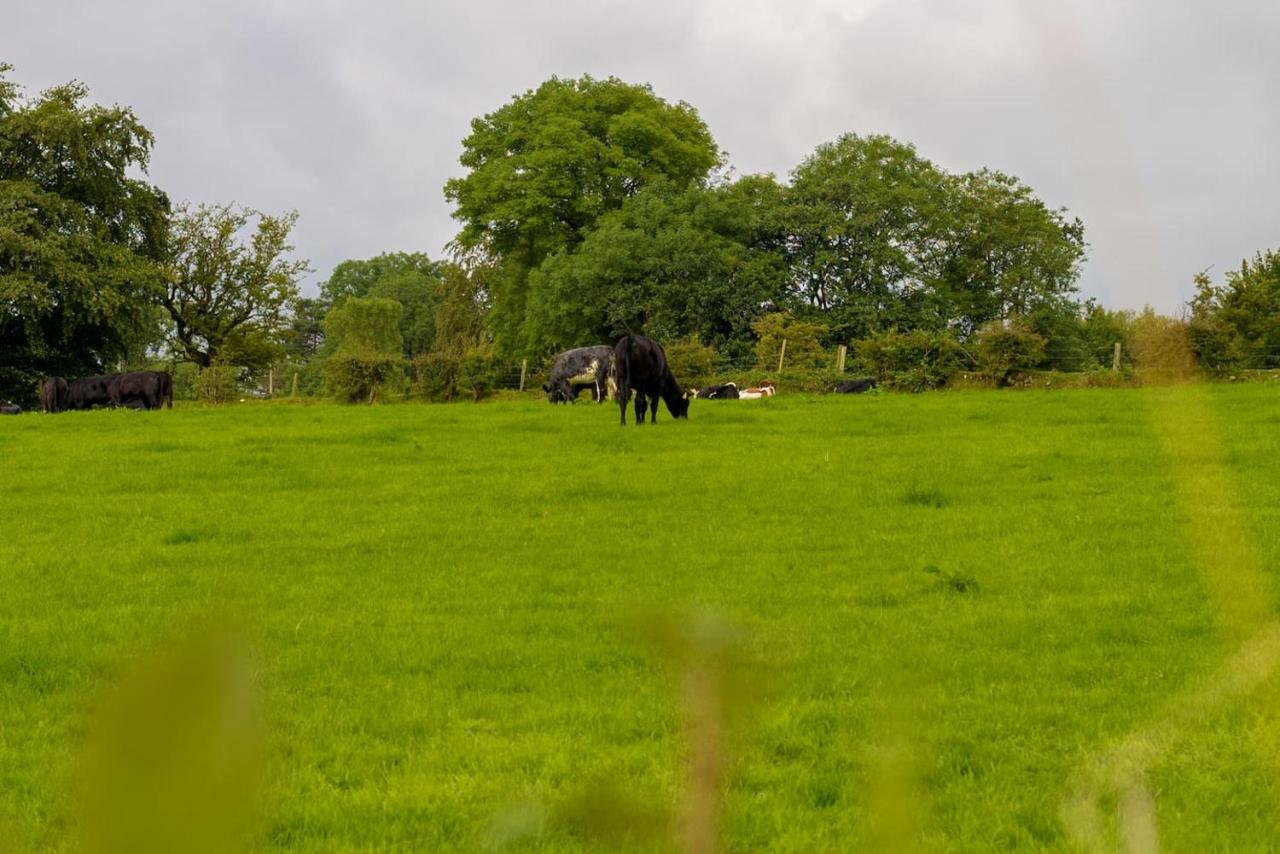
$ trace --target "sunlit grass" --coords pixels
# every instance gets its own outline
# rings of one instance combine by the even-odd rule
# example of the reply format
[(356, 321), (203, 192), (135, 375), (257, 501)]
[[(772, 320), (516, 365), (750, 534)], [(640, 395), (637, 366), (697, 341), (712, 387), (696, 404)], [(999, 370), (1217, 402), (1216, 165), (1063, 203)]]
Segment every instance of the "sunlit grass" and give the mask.
[[(1231, 655), (1233, 638), (1219, 628), (1195, 553), (1212, 541), (1184, 524), (1186, 493), (1151, 412), (1178, 412), (1177, 389), (698, 401), (687, 422), (619, 429), (616, 407), (515, 402), (482, 405), (358, 407), (268, 405), (14, 418), (0, 426), (0, 839), (30, 849), (73, 846), (79, 832), (75, 777), (101, 688), (128, 671), (131, 658), (212, 613), (248, 627), (266, 728), (262, 849), (326, 850), (351, 847), (475, 848), (497, 839), (545, 851), (599, 845), (571, 816), (601, 780), (650, 814), (674, 815), (682, 787), (680, 693), (634, 627), (637, 612), (717, 613), (740, 627), (756, 691), (730, 733), (721, 832), (730, 849), (842, 850), (909, 836), (923, 849), (1070, 848), (1058, 814), (1074, 773), (1089, 755), (1151, 721)], [(1274, 712), (1248, 701), (1210, 716), (1154, 769), (1163, 842), (1173, 849), (1258, 849), (1279, 835)], [(1266, 568), (1280, 559), (1280, 400), (1265, 386), (1200, 389), (1223, 428), (1215, 459)]]

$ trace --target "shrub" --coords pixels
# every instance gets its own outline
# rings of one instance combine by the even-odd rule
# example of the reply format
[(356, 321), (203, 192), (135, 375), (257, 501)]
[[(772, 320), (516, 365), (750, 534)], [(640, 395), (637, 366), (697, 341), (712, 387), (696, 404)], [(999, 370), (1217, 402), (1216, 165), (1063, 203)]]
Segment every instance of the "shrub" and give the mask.
[(493, 391), (499, 379), (499, 364), (493, 355), (491, 348), (487, 346), (479, 346), (468, 349), (458, 360), (457, 379), (457, 387), (460, 392), (471, 393), (473, 401), (478, 401)]
[(428, 400), (452, 400), (457, 392), (458, 356), (452, 354), (435, 352), (421, 356), (414, 360), (414, 390)]
[(215, 365), (200, 371), (195, 380), (195, 393), (199, 400), (211, 405), (221, 405), (232, 401), (238, 397), (238, 386), (237, 381), (239, 369), (233, 366)]
[(664, 347), (671, 370), (682, 385), (695, 388), (701, 388), (710, 383), (715, 375), (716, 352), (714, 347), (702, 344), (696, 337), (691, 336)]
[(1185, 321), (1156, 314), (1150, 307), (1134, 317), (1129, 327), (1126, 344), (1132, 355), (1136, 367), (1145, 371), (1151, 371), (1174, 378), (1185, 377), (1194, 371), (1196, 364), (1189, 326)]
[(325, 385), (329, 392), (339, 399), (350, 403), (361, 402), (374, 403), (380, 391), (385, 394), (403, 390), (405, 383), (403, 371), (403, 361), (400, 357), (365, 349), (357, 350), (353, 349), (335, 353), (326, 360), (323, 367)]
[(786, 344), (783, 369), (814, 369), (828, 366), (834, 362), (823, 348), (822, 341), (831, 331), (826, 324), (800, 320), (787, 313), (776, 313), (765, 314), (751, 325), (758, 338), (755, 349), (758, 370), (776, 371), (784, 340)]
[(1034, 369), (1045, 356), (1046, 339), (1032, 330), (1029, 324), (1017, 318), (1006, 321), (993, 321), (983, 326), (974, 339), (974, 351), (980, 370), (999, 386), (1005, 385), (1014, 371)]
[(921, 330), (904, 333), (890, 331), (876, 334), (854, 343), (859, 362), (884, 388), (915, 391), (944, 387), (963, 367), (968, 358), (957, 340), (945, 333), (934, 333)]
[(475, 345), (460, 354), (449, 352), (434, 352), (414, 360), (415, 380), (415, 390), (428, 400), (451, 401), (460, 394), (470, 394), (473, 400), (478, 401), (494, 390), (500, 377), (500, 364), (493, 355), (491, 347), (487, 345)]
[(180, 362), (173, 366), (171, 371), (173, 382), (173, 390), (174, 398), (178, 400), (197, 400), (197, 382), (199, 374), (198, 366), (190, 362)]

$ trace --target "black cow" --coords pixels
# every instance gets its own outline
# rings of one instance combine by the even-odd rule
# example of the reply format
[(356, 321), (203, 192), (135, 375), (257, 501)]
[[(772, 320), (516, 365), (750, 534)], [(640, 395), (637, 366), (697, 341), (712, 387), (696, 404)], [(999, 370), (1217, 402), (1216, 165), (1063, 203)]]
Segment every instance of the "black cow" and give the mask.
[(614, 348), (603, 345), (572, 349), (561, 353), (554, 362), (549, 381), (543, 388), (550, 403), (575, 402), (581, 390), (590, 388), (593, 400), (601, 403), (612, 390), (609, 386)]
[(42, 410), (47, 413), (55, 413), (67, 408), (68, 394), (68, 384), (66, 380), (60, 377), (48, 377), (41, 383), (41, 398)]
[(735, 399), (739, 398), (739, 391), (735, 383), (730, 382), (728, 383), (709, 386), (699, 390), (696, 396), (700, 399)]
[(22, 411), (21, 406), (14, 404), (4, 404), (0, 406), (0, 415), (20, 415)]
[(112, 405), (110, 386), (120, 375), (115, 373), (108, 375), (98, 375), (74, 379), (68, 383), (67, 402), (67, 408), (77, 410), (86, 410), (98, 406), (108, 406)]
[(172, 384), (170, 375), (166, 372), (146, 371), (133, 371), (116, 376), (108, 387), (112, 406), (127, 406), (131, 408), (158, 409), (167, 401), (172, 409)]
[(864, 393), (876, 387), (876, 380), (872, 378), (863, 378), (865, 379), (851, 380), (842, 382), (836, 385), (834, 390), (836, 393), (849, 394), (859, 394)]
[(681, 388), (671, 372), (663, 348), (656, 342), (644, 336), (627, 335), (615, 345), (613, 353), (613, 369), (621, 415), (621, 423), (625, 425), (626, 412), (631, 392), (636, 391), (635, 420), (637, 425), (643, 424), (646, 405), (650, 408), (650, 421), (655, 423), (659, 397), (663, 400), (673, 418), (686, 418), (689, 405), (688, 395)]

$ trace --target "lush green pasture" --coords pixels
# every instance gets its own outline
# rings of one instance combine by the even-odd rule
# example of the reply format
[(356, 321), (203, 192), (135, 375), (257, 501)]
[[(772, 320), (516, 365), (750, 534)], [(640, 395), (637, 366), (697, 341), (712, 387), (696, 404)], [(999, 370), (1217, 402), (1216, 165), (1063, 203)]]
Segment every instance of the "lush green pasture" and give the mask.
[[(254, 843), (265, 850), (476, 849), (525, 828), (521, 850), (572, 850), (602, 844), (561, 813), (604, 780), (634, 802), (670, 809), (680, 795), (681, 706), (667, 669), (636, 628), (635, 614), (719, 614), (740, 627), (749, 691), (734, 725), (722, 831), (729, 850), (855, 850), (910, 836), (926, 850), (1071, 849), (1062, 807), (1092, 758), (1151, 724), (1216, 672), (1250, 628), (1223, 624), (1211, 597), (1213, 550), (1197, 539), (1194, 478), (1216, 472), (1215, 506), (1236, 519), (1260, 562), (1267, 614), (1280, 553), (1280, 396), (1265, 386), (1007, 393), (987, 392), (696, 402), (688, 422), (619, 429), (616, 408), (517, 401), (478, 405), (364, 407), (256, 405), (157, 412), (108, 411), (0, 419), (0, 847), (71, 847), (76, 837), (76, 760), (98, 696), (138, 653), (215, 617), (240, 625), (253, 647), (267, 740), (263, 823)], [(1280, 740), (1275, 689), (1262, 686), (1180, 718), (1145, 775), (1167, 850), (1262, 850), (1280, 844)], [(1188, 435), (1205, 442), (1206, 455), (1186, 452)]]

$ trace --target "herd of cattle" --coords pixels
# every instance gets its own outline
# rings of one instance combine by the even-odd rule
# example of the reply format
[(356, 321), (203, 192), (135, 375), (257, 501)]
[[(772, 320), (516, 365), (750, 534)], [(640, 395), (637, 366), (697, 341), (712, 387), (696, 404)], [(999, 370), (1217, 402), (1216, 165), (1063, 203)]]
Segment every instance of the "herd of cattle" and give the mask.
[[(754, 387), (741, 389), (733, 382), (709, 386), (702, 389), (682, 389), (672, 373), (664, 351), (660, 344), (643, 336), (627, 335), (612, 347), (605, 345), (577, 348), (561, 353), (554, 362), (548, 383), (542, 387), (550, 403), (575, 402), (582, 390), (590, 390), (593, 400), (600, 402), (610, 398), (617, 400), (621, 410), (621, 423), (625, 425), (627, 405), (634, 390), (635, 396), (635, 423), (643, 424), (647, 408), (650, 422), (655, 421), (659, 398), (663, 400), (673, 418), (686, 418), (690, 399), (756, 399), (774, 395), (777, 389), (771, 381), (763, 380)], [(875, 379), (865, 378), (838, 383), (833, 390), (838, 393), (865, 393), (876, 386)]]
[(130, 372), (84, 377), (68, 381), (60, 377), (48, 377), (41, 383), (41, 408), (48, 413), (70, 410), (83, 410), (98, 407), (123, 407), (139, 409), (158, 409), (166, 405), (171, 409), (173, 400), (172, 378), (169, 373), (161, 371), (134, 371)]
[[(593, 401), (618, 400), (624, 425), (628, 405), (634, 392), (635, 423), (643, 424), (647, 411), (650, 422), (655, 421), (660, 399), (674, 418), (687, 418), (690, 399), (756, 399), (776, 394), (775, 384), (764, 379), (754, 387), (742, 388), (731, 382), (698, 389), (683, 389), (673, 375), (662, 346), (645, 336), (627, 335), (611, 347), (606, 345), (577, 348), (561, 353), (554, 362), (549, 380), (542, 388), (550, 403), (575, 402), (582, 390), (590, 390)], [(41, 386), (42, 409), (49, 413), (105, 407), (124, 407), (145, 409), (172, 408), (173, 394), (171, 374), (160, 371), (135, 371), (65, 380), (59, 377), (46, 377)], [(876, 387), (874, 378), (843, 381), (833, 388), (838, 393), (862, 393)], [(0, 414), (19, 414), (22, 409), (13, 405), (0, 406)]]

